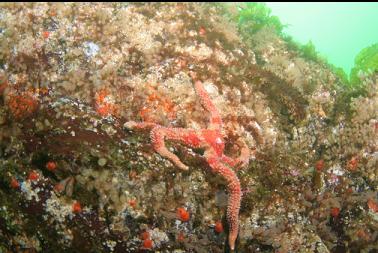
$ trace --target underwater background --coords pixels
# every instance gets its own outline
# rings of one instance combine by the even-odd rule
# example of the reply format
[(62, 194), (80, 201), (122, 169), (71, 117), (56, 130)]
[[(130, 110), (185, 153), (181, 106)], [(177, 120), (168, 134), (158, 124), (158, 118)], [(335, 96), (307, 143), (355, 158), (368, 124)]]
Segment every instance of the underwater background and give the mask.
[[(329, 4), (233, 3), (0, 3), (0, 252), (262, 252), (378, 252), (378, 49), (376, 3)], [(324, 17), (311, 16), (311, 12), (323, 13)], [(350, 16), (350, 23), (343, 21), (346, 16)], [(344, 28), (335, 28), (342, 21)]]
[(374, 28), (378, 22), (378, 3), (370, 2), (326, 3), (281, 3), (273, 2), (265, 4), (271, 9), (273, 15), (278, 16), (282, 23), (287, 25), (284, 31), (292, 36), (301, 44), (305, 44), (311, 41), (315, 46), (317, 51), (331, 63), (342, 68), (348, 75), (354, 64), (354, 60), (357, 55), (362, 49), (377, 43), (378, 39), (378, 31)]

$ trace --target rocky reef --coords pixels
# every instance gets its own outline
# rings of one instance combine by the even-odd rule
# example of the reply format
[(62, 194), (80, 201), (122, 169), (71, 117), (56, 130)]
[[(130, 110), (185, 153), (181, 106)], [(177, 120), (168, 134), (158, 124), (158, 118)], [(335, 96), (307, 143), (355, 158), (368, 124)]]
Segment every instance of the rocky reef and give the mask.
[(190, 168), (185, 172), (153, 150), (148, 132), (130, 130), (123, 126), (128, 121), (151, 122), (168, 127), (200, 129), (206, 128), (209, 115), (198, 100), (191, 74), (201, 81), (222, 118), (226, 155), (237, 157), (241, 153), (237, 143), (241, 138), (251, 151), (249, 166), (237, 171), (243, 193), (239, 217), (239, 231), (235, 252), (378, 252), (378, 72), (358, 75), (360, 86), (350, 87), (328, 64), (310, 57), (270, 26), (262, 26), (252, 32), (246, 28), (248, 23), (237, 23), (239, 13), (235, 5), (202, 3), (2, 3), (0, 7), (0, 252), (229, 252), (227, 237), (229, 231), (226, 212), (228, 195), (225, 179), (210, 171), (201, 149), (189, 148), (181, 143), (167, 141), (166, 146)]

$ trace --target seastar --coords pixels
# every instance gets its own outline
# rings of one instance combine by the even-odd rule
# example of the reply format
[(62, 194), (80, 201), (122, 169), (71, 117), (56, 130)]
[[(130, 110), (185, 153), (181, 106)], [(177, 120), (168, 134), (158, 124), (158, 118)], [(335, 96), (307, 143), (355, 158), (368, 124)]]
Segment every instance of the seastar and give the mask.
[(200, 80), (196, 80), (194, 84), (195, 89), (202, 105), (210, 114), (210, 121), (206, 129), (174, 128), (167, 127), (149, 122), (138, 122), (130, 121), (125, 123), (125, 127), (131, 129), (141, 129), (150, 128), (151, 141), (156, 152), (172, 161), (176, 166), (183, 170), (188, 170), (188, 166), (182, 163), (178, 157), (167, 149), (163, 140), (173, 140), (178, 141), (192, 148), (204, 148), (204, 156), (212, 172), (221, 176), (226, 180), (229, 197), (227, 211), (227, 219), (229, 226), (229, 230), (228, 243), (231, 249), (234, 250), (239, 228), (239, 221), (238, 217), (239, 213), (242, 194), (240, 182), (235, 172), (231, 167), (237, 168), (245, 166), (249, 163), (250, 151), (244, 141), (239, 138), (236, 144), (241, 148), (239, 157), (234, 159), (224, 154), (225, 143), (222, 134), (222, 120), (219, 111), (215, 106)]

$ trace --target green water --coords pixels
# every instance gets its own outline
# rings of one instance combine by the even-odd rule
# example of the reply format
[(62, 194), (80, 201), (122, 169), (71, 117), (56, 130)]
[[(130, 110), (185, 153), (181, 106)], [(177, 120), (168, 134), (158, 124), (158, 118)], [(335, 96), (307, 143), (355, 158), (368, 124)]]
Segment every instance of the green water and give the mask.
[(347, 74), (354, 65), (354, 57), (364, 48), (378, 42), (378, 3), (290, 3), (266, 2), (267, 6), (272, 9), (272, 15), (278, 16), (283, 24), (290, 25), (283, 30), (287, 34), (293, 36), (294, 39), (302, 44), (306, 44), (310, 39), (314, 44), (317, 51), (323, 56), (327, 58), (329, 62), (344, 69)]

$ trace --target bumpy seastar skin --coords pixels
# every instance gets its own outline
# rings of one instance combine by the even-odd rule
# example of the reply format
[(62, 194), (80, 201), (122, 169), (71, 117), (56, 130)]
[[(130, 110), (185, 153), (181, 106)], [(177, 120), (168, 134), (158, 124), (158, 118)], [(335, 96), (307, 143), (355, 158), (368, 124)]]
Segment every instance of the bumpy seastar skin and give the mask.
[(229, 196), (227, 208), (227, 218), (229, 226), (229, 235), (228, 239), (230, 248), (234, 251), (235, 246), (235, 242), (237, 238), (239, 226), (238, 214), (239, 214), (241, 200), (242, 194), (240, 182), (235, 172), (228, 167), (221, 163), (216, 155), (206, 154), (205, 153), (205, 157), (207, 157), (207, 161), (212, 170), (213, 173), (222, 175), (226, 179), (228, 191), (230, 196)]
[(222, 127), (222, 120), (219, 112), (211, 100), (206, 90), (205, 90), (201, 81), (196, 81), (194, 86), (198, 96), (200, 99), (201, 103), (204, 107), (210, 114), (210, 123), (208, 127), (208, 129), (216, 129), (220, 130)]
[(210, 121), (207, 129), (198, 129), (200, 130), (181, 128), (171, 128), (162, 126), (155, 123), (147, 122), (138, 122), (130, 121), (124, 124), (126, 128), (142, 129), (151, 128), (151, 141), (156, 152), (172, 161), (178, 167), (184, 170), (188, 170), (188, 166), (182, 163), (178, 157), (167, 149), (164, 140), (173, 140), (181, 142), (186, 145), (195, 148), (205, 148), (204, 156), (213, 173), (221, 175), (227, 182), (227, 188), (230, 196), (229, 197), (227, 211), (227, 218), (229, 225), (229, 233), (228, 242), (232, 251), (235, 247), (235, 242), (238, 234), (239, 222), (238, 218), (242, 194), (240, 182), (235, 172), (230, 167), (240, 166), (245, 166), (249, 163), (250, 153), (248, 146), (241, 140), (236, 143), (241, 149), (240, 156), (236, 159), (226, 156), (224, 153), (225, 144), (222, 135), (222, 120), (220, 114), (203, 86), (202, 81), (196, 81), (194, 85), (197, 94), (200, 99), (202, 105), (210, 114)]
[(200, 141), (196, 136), (195, 130), (190, 129), (176, 128), (168, 128), (160, 126), (155, 126), (151, 131), (151, 140), (153, 144), (155, 151), (159, 153), (161, 156), (166, 157), (171, 160), (174, 164), (183, 170), (188, 170), (188, 166), (182, 163), (178, 157), (167, 149), (164, 143), (164, 140), (167, 136), (167, 139), (181, 141), (188, 145), (192, 147), (199, 147)]

